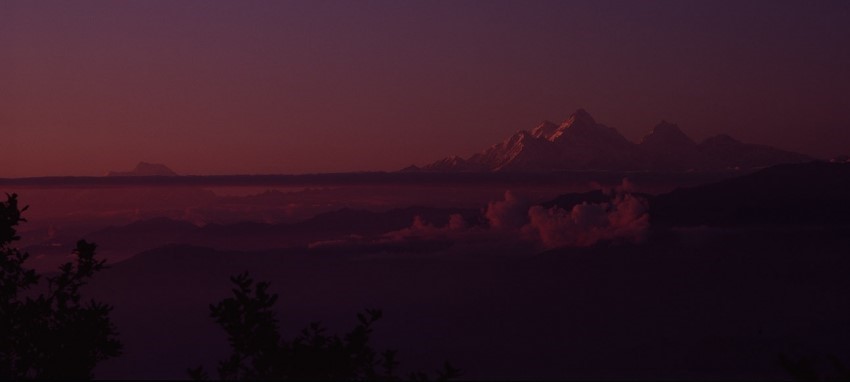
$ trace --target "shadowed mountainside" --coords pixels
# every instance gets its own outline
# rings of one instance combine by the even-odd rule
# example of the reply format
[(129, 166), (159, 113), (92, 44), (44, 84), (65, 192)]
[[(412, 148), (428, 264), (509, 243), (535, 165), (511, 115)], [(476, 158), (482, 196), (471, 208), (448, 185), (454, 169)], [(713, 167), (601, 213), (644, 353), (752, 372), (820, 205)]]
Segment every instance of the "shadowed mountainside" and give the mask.
[[(518, 252), (514, 247), (457, 256), (433, 256), (443, 250), (437, 246), (417, 256), (410, 255), (421, 243), (393, 253), (377, 247), (360, 251), (311, 251), (300, 247), (260, 251), (224, 251), (192, 246), (168, 246), (147, 251), (108, 270), (91, 288), (92, 295), (116, 305), (115, 315), (128, 349), (126, 356), (104, 364), (98, 374), (107, 377), (159, 378), (181, 376), (185, 367), (222, 357), (226, 339), (206, 319), (206, 303), (227, 292), (226, 277), (244, 270), (271, 282), (279, 294), (284, 327), (300, 327), (319, 316), (333, 329), (349, 326), (350, 312), (379, 305), (387, 314), (375, 343), (406, 355), (405, 364), (418, 369), (441, 361), (434, 353), (462, 365), (468, 378), (627, 378), (768, 379), (786, 378), (779, 355), (850, 357), (846, 345), (850, 339), (843, 328), (849, 318), (845, 293), (848, 288), (850, 237), (846, 220), (836, 220), (835, 205), (846, 205), (848, 166), (814, 163), (774, 167), (732, 180), (680, 190), (652, 198), (650, 214), (655, 213), (652, 234), (641, 245), (604, 242), (585, 248), (567, 247), (541, 252)], [(340, 211), (318, 217), (309, 229), (372, 219), (379, 217), (357, 211)], [(564, 195), (546, 204), (569, 208), (584, 202), (606, 202), (611, 196), (599, 191)], [(753, 203), (769, 208), (761, 220), (734, 220)], [(823, 202), (809, 204), (814, 213), (788, 208), (822, 198)], [(788, 219), (773, 219), (778, 211), (791, 211)], [(217, 236), (234, 227), (221, 226)], [(702, 213), (703, 219), (681, 220)]]
[(145, 378), (180, 377), (186, 367), (222, 357), (227, 342), (207, 318), (207, 303), (228, 292), (227, 276), (246, 270), (270, 282), (280, 296), (282, 327), (301, 327), (319, 316), (334, 330), (350, 326), (350, 311), (379, 305), (386, 313), (376, 344), (404, 353), (403, 364), (419, 369), (442, 361), (435, 354), (462, 365), (468, 378), (761, 378), (772, 379), (786, 377), (777, 360), (778, 354), (834, 354), (847, 359), (846, 300), (849, 243), (846, 228), (814, 231), (731, 231), (693, 237), (687, 233), (656, 236), (645, 244), (561, 249), (534, 256), (360, 256), (344, 253), (317, 255), (296, 251), (226, 252), (187, 246), (172, 246), (145, 252), (106, 271), (86, 292), (115, 306), (115, 318), (127, 347), (127, 355), (103, 365), (98, 376)]

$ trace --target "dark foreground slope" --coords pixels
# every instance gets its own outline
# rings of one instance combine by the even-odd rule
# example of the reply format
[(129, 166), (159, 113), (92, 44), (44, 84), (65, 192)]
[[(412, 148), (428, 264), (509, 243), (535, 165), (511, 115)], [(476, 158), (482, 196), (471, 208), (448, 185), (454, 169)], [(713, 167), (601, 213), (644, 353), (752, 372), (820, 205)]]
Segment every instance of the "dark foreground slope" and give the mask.
[(696, 226), (771, 225), (825, 225), (850, 224), (850, 164), (844, 163), (810, 162), (811, 163), (778, 165), (751, 174), (706, 185), (679, 189), (651, 200), (651, 216), (653, 224), (668, 226)]
[[(444, 250), (359, 253), (307, 252), (302, 249), (228, 252), (190, 246), (169, 246), (145, 252), (108, 270), (85, 293), (110, 303), (126, 349), (124, 356), (101, 365), (98, 377), (150, 378), (181, 377), (186, 367), (206, 364), (208, 369), (228, 352), (224, 336), (208, 317), (208, 304), (229, 294), (228, 276), (245, 271), (272, 282), (272, 290), (280, 294), (278, 308), (285, 337), (314, 320), (323, 320), (335, 331), (351, 327), (354, 313), (368, 307), (382, 307), (386, 317), (376, 326), (376, 347), (398, 349), (402, 366), (423, 371), (447, 359), (461, 367), (469, 378), (774, 379), (790, 377), (780, 365), (780, 355), (812, 358), (822, 370), (829, 371), (829, 355), (850, 363), (850, 306), (845, 295), (850, 288), (850, 225), (847, 216), (847, 167), (816, 163), (770, 168), (741, 178), (657, 196), (650, 201), (651, 233), (641, 244), (616, 245), (604, 242), (589, 248), (563, 248), (540, 253), (512, 251), (446, 256)], [(560, 197), (551, 203), (568, 208), (585, 198), (605, 200), (600, 193)]]
[(281, 294), (279, 306), (284, 334), (291, 334), (310, 321), (321, 319), (338, 331), (352, 325), (353, 313), (367, 307), (382, 307), (386, 316), (377, 327), (376, 344), (399, 350), (405, 367), (424, 370), (447, 359), (462, 367), (470, 378), (745, 378), (772, 379), (786, 376), (778, 363), (779, 354), (813, 357), (831, 355), (850, 360), (850, 334), (844, 328), (850, 317), (846, 295), (850, 265), (850, 231), (845, 229), (700, 232), (657, 237), (645, 245), (565, 249), (529, 256), (456, 257), (434, 256), (311, 256), (278, 251), (262, 253), (220, 252), (194, 247), (175, 246), (144, 253), (105, 272), (86, 293), (115, 305), (114, 317), (126, 347), (125, 355), (100, 367), (98, 377), (181, 377), (184, 368), (222, 358), (228, 349), (222, 334), (208, 317), (207, 304), (228, 295), (228, 275), (248, 270), (260, 279), (271, 280), (274, 291)]

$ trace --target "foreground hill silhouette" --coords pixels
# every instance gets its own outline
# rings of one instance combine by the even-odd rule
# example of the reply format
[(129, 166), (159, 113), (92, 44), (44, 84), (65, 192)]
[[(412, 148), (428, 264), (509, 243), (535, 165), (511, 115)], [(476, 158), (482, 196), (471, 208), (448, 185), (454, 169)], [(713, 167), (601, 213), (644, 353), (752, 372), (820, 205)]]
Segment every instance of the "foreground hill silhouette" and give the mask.
[[(104, 271), (81, 292), (115, 307), (109, 316), (120, 329), (127, 354), (100, 364), (95, 375), (106, 378), (182, 378), (187, 366), (203, 365), (206, 370), (215, 370), (214, 360), (227, 358), (227, 339), (209, 318), (208, 303), (228, 294), (227, 276), (247, 270), (258, 279), (272, 282), (269, 292), (282, 296), (274, 309), (284, 328), (301, 328), (320, 316), (333, 334), (351, 328), (351, 313), (367, 306), (380, 306), (386, 314), (373, 338), (376, 348), (397, 349), (406, 368), (426, 371), (448, 359), (462, 366), (468, 378), (615, 378), (766, 379), (788, 378), (782, 360), (831, 356), (850, 360), (846, 291), (850, 286), (846, 275), (850, 270), (850, 223), (841, 211), (848, 205), (848, 164), (808, 163), (773, 167), (728, 180), (648, 197), (652, 224), (647, 239), (639, 244), (601, 241), (591, 247), (562, 247), (549, 250), (509, 246), (463, 247), (463, 237), (403, 239), (393, 251), (383, 247), (327, 247), (319, 252), (299, 245), (267, 250), (255, 239), (288, 234), (291, 240), (325, 229), (338, 233), (360, 230), (362, 237), (409, 225), (411, 216), (422, 214), (441, 224), (454, 209), (412, 208), (379, 212), (341, 210), (292, 224), (241, 223), (203, 226), (167, 219), (146, 220), (100, 232), (105, 246), (128, 240), (180, 243), (186, 237), (221, 238), (225, 241), (154, 247)], [(606, 203), (612, 195), (597, 191), (564, 195), (544, 204), (569, 209), (583, 203)], [(469, 211), (468, 225), (480, 224), (478, 211)], [(234, 250), (221, 250), (227, 239)], [(458, 247), (470, 250), (447, 252)]]
[(847, 274), (850, 270), (848, 231), (838, 229), (812, 232), (733, 232), (707, 236), (655, 237), (643, 245), (559, 249), (535, 256), (473, 255), (457, 257), (385, 256), (340, 254), (320, 256), (278, 251), (228, 252), (179, 245), (150, 251), (109, 269), (88, 292), (116, 305), (115, 320), (122, 329), (122, 340), (135, 351), (102, 366), (99, 376), (142, 378), (182, 377), (185, 366), (225, 359), (226, 342), (216, 327), (206, 323), (206, 305), (228, 292), (222, 280), (235, 271), (244, 270), (271, 282), (281, 296), (277, 313), (286, 319), (285, 327), (302, 327), (316, 317), (323, 317), (333, 332), (350, 326), (350, 312), (366, 306), (381, 306), (386, 314), (375, 340), (378, 346), (396, 349), (405, 356), (403, 363), (415, 369), (427, 369), (442, 362), (435, 354), (462, 365), (468, 378), (692, 378), (767, 379), (786, 378), (777, 355), (834, 354), (846, 360), (848, 335), (843, 328), (849, 318), (846, 307)]
[(653, 224), (677, 226), (783, 225), (850, 225), (850, 163), (810, 162), (812, 163), (779, 165), (747, 175), (707, 185), (680, 189), (653, 199), (651, 203), (651, 216)]
[[(657, 209), (649, 236), (640, 244), (601, 242), (589, 247), (565, 247), (544, 251), (521, 252), (512, 247), (487, 247), (449, 256), (442, 255), (445, 247), (434, 247), (429, 252), (347, 251), (312, 252), (302, 248), (226, 251), (197, 246), (175, 245), (148, 250), (106, 271), (87, 291), (116, 306), (115, 317), (127, 346), (138, 351), (102, 365), (102, 376), (142, 378), (182, 377), (187, 365), (203, 364), (208, 371), (215, 367), (208, 360), (226, 358), (226, 337), (209, 321), (205, 304), (229, 292), (221, 281), (235, 272), (248, 271), (257, 278), (272, 282), (270, 292), (281, 295), (276, 311), (288, 327), (302, 327), (321, 316), (333, 332), (351, 327), (351, 312), (366, 306), (380, 306), (387, 315), (374, 339), (376, 347), (397, 349), (411, 369), (427, 370), (447, 358), (463, 366), (466, 378), (589, 378), (788, 379), (782, 360), (831, 356), (850, 360), (846, 290), (850, 289), (850, 225), (831, 211), (846, 201), (847, 167), (813, 163), (774, 167), (728, 181), (663, 194), (650, 199), (650, 216)], [(601, 192), (565, 195), (550, 202), (565, 208), (589, 201), (603, 202), (610, 197)], [(736, 220), (735, 214), (754, 207), (765, 208), (765, 218)], [(780, 211), (792, 211), (790, 219), (773, 219)], [(808, 204), (811, 211), (785, 207)], [(715, 208), (731, 205), (717, 214)], [(700, 208), (702, 202), (715, 207)]]
[(412, 166), (403, 170), (409, 172), (512, 172), (569, 171), (710, 171), (759, 168), (784, 163), (804, 162), (813, 159), (808, 156), (761, 145), (743, 143), (725, 134), (709, 138), (697, 144), (681, 131), (677, 125), (663, 121), (637, 143), (630, 142), (615, 129), (598, 123), (583, 109), (579, 109), (561, 124), (545, 121), (530, 131), (522, 129), (505, 140), (465, 159), (457, 156), (442, 159), (420, 168)]

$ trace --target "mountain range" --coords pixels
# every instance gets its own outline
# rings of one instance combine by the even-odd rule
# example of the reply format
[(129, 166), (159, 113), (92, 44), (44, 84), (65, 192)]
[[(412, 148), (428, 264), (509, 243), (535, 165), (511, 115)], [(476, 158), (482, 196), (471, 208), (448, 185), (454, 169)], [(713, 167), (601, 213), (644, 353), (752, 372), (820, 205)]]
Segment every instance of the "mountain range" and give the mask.
[(814, 159), (805, 155), (762, 145), (743, 143), (727, 135), (718, 135), (697, 143), (680, 130), (677, 125), (662, 121), (637, 143), (628, 140), (615, 129), (596, 122), (592, 116), (583, 109), (579, 109), (559, 125), (546, 120), (531, 130), (520, 130), (505, 140), (467, 158), (455, 156), (445, 158), (421, 167), (411, 166), (401, 171), (448, 172), (534, 172), (571, 170), (577, 171), (708, 171), (762, 168), (777, 164), (806, 162)]

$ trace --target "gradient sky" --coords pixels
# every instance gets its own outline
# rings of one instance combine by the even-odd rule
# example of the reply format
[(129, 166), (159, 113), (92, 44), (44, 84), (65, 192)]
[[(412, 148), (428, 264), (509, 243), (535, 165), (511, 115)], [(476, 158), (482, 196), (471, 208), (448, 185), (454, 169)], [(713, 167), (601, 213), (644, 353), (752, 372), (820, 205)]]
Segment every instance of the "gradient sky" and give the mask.
[(561, 121), (577, 108), (586, 108), (598, 121), (619, 129), (627, 138), (637, 140), (662, 118), (675, 123), (695, 139), (726, 132), (740, 139), (824, 157), (850, 153), (850, 2), (722, 1), (446, 1), (6, 1), (0, 3), (0, 177), (56, 175), (101, 175), (110, 170), (127, 170), (140, 161), (164, 163), (182, 174), (289, 173), (399, 169), (413, 163), (422, 164), (449, 155), (468, 155), (497, 142), (518, 129), (530, 129), (543, 119)]

